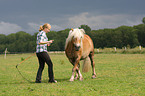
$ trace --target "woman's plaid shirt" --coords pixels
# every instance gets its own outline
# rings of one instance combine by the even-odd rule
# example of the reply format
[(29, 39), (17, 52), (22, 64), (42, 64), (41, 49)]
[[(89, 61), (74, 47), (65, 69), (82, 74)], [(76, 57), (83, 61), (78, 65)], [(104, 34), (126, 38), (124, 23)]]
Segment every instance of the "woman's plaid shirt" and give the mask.
[(40, 44), (42, 45), (38, 44), (43, 41), (48, 41), (48, 39), (45, 32), (43, 31), (42, 31), (38, 33), (37, 36), (37, 40), (36, 44), (37, 42), (36, 53), (43, 52), (47, 52), (47, 44)]

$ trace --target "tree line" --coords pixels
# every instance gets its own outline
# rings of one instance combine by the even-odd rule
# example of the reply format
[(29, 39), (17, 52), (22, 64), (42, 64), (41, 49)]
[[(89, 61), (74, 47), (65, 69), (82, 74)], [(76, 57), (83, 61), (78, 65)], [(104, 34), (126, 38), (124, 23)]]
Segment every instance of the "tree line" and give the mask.
[[(88, 35), (92, 38), (94, 45), (95, 48), (115, 47), (120, 48), (130, 46), (128, 47), (133, 48), (140, 45), (143, 47), (145, 47), (145, 16), (142, 21), (144, 23), (142, 24), (141, 24), (133, 26), (121, 26), (117, 28), (112, 29), (108, 28), (96, 30), (91, 30), (91, 28), (87, 25), (80, 25), (79, 29), (80, 28), (83, 28)], [(36, 48), (36, 44), (37, 32), (32, 35), (23, 31), (18, 31), (20, 32), (10, 34), (8, 35), (0, 34), (0, 53), (3, 53), (7, 47), (8, 52), (35, 52)], [(64, 51), (65, 41), (67, 37), (70, 30), (69, 28), (64, 30), (58, 31), (52, 31), (48, 33), (47, 34), (49, 40), (54, 40), (54, 42), (49, 48), (48, 46), (48, 51)]]

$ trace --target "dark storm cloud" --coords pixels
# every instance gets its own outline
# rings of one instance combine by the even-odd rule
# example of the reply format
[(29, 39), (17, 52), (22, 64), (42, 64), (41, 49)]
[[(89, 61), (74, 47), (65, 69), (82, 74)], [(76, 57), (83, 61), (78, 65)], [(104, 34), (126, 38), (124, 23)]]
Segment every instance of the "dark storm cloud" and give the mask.
[(145, 1), (143, 0), (0, 0), (0, 13), (1, 11), (0, 18), (0, 34), (3, 33), (8, 34), (22, 30), (32, 34), (32, 33), (36, 32), (39, 28), (39, 25), (46, 23), (50, 23), (52, 26), (52, 30), (62, 30), (66, 28), (77, 27), (79, 27), (81, 23), (82, 24), (88, 24), (92, 29), (107, 28), (113, 28), (122, 25), (126, 25), (130, 26), (135, 25), (141, 23), (141, 19), (145, 16), (145, 12), (144, 14), (145, 5), (144, 7)]

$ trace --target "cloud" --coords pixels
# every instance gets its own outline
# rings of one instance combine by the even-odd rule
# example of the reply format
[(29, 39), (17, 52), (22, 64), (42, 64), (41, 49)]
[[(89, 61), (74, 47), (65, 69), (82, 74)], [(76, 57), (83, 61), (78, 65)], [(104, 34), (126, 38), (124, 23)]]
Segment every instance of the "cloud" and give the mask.
[(50, 30), (58, 31), (63, 30), (65, 29), (60, 26), (56, 25), (52, 25), (52, 29)]
[(28, 27), (29, 25), (30, 29), (34, 30), (38, 30), (38, 29), (40, 25), (36, 23), (31, 23), (33, 22), (29, 23), (28, 22)]
[[(46, 24), (41, 22), (42, 23), (38, 23), (30, 22), (25, 25), (25, 28), (24, 26), (22, 27), (16, 24), (9, 23), (7, 22), (2, 22), (4, 21), (0, 22), (0, 34), (3, 34), (7, 35), (13, 33), (15, 33), (19, 31), (24, 31), (28, 33), (33, 35), (34, 33), (38, 32), (38, 31), (40, 27), (40, 25)], [(56, 31), (63, 30), (63, 28), (57, 25), (50, 25), (53, 27), (50, 29)]]
[[(90, 26), (92, 30), (95, 30), (107, 28), (116, 28), (123, 25), (130, 26), (136, 25), (142, 23), (141, 21), (144, 16), (142, 15), (137, 15), (121, 14), (97, 14), (86, 12), (84, 12), (79, 14), (73, 15), (66, 15), (63, 17), (56, 18), (51, 21), (53, 23), (50, 23), (52, 27), (51, 30), (56, 31), (65, 30), (63, 29), (70, 28), (75, 28), (79, 27), (84, 24)], [(32, 23), (28, 23), (28, 28), (26, 32), (31, 33), (38, 32), (39, 28), (39, 26), (45, 24), (44, 22), (38, 23), (30, 22)]]
[(1, 21), (0, 24), (0, 34), (4, 34), (7, 35), (11, 33), (15, 33), (19, 31), (22, 31), (22, 27), (17, 25), (17, 24), (10, 23)]
[(121, 14), (111, 14), (113, 15), (107, 14), (103, 15), (99, 14), (92, 14), (88, 12), (85, 12), (83, 13), (69, 17), (68, 20), (69, 24), (67, 25), (72, 25), (72, 27), (78, 27), (83, 24), (85, 24), (89, 26), (94, 30), (108, 28), (116, 28), (123, 25), (130, 26), (136, 25), (141, 23), (141, 21), (144, 16), (142, 15), (137, 15)]
[(40, 25), (40, 24), (32, 22), (29, 22), (27, 25), (29, 26), (24, 30), (27, 32), (31, 34), (34, 34), (32, 33), (38, 32)]
[[(40, 22), (42, 23), (38, 23), (30, 22), (32, 23), (28, 23), (28, 29), (26, 29), (26, 32), (33, 33), (38, 32), (38, 31), (40, 27), (40, 26), (46, 24), (43, 22), (44, 23)], [(53, 31), (59, 31), (64, 29), (60, 26), (51, 24), (50, 24), (52, 28), (50, 29)]]
[(94, 30), (102, 29), (107, 28), (116, 28), (123, 25), (130, 26), (141, 24), (142, 22), (143, 17), (145, 17), (145, 14), (141, 15), (135, 14), (137, 15), (127, 14), (105, 14), (86, 12), (84, 12), (79, 14), (73, 15), (65, 15), (57, 18), (53, 18), (50, 20), (42, 20), (40, 24), (40, 22), (36, 22), (36, 20), (31, 22), (26, 22), (22, 24), (21, 23), (19, 24), (21, 25), (12, 23), (1, 21), (0, 24), (0, 34), (4, 34), (7, 35), (13, 33), (15, 33), (19, 31), (24, 31), (33, 35), (34, 33), (38, 32), (40, 25), (46, 24), (45, 23), (45, 21), (51, 21), (46, 23), (50, 23), (52, 26), (51, 30), (56, 31), (65, 30), (63, 29), (70, 28), (75, 28), (79, 27), (84, 24), (90, 26), (91, 29)]

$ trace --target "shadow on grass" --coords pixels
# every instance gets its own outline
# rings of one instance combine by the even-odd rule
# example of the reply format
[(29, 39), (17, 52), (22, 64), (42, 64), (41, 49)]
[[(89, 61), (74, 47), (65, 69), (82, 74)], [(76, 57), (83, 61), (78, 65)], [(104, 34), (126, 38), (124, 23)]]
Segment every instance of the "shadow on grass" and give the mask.
[[(69, 81), (69, 78), (64, 78), (66, 79), (54, 79), (59, 83), (60, 82), (64, 82)], [(48, 79), (46, 80), (42, 80), (42, 83), (48, 83)]]
[(4, 83), (0, 83), (0, 85), (4, 85), (15, 84), (25, 84), (32, 83), (36, 83), (34, 82), (6, 82)]
[[(26, 84), (30, 83), (31, 84), (35, 84), (35, 81), (30, 81), (24, 80), (26, 81), (14, 82), (3, 82), (5, 83), (1, 82), (0, 85), (15, 84)], [(60, 82), (64, 82), (69, 81), (69, 78), (64, 78), (66, 79), (54, 79), (57, 80), (58, 84)], [(44, 80), (43, 79), (41, 83), (48, 83), (48, 79)]]

